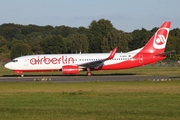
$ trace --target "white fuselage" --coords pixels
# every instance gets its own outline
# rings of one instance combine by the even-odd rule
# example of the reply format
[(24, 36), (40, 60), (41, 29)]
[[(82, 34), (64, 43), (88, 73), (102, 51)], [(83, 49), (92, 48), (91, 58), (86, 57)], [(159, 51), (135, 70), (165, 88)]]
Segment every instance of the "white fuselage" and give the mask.
[[(37, 55), (29, 55), (17, 58), (6, 64), (5, 67), (12, 70), (58, 70), (62, 68), (62, 66), (69, 65), (79, 65), (90, 62), (104, 59), (108, 57), (110, 53), (98, 53), (94, 54), (90, 53), (91, 54), (53, 54), (45, 55), (47, 54)], [(137, 53), (135, 52), (131, 52), (127, 53), (116, 53), (113, 59), (105, 61), (104, 61), (103, 65), (109, 65), (119, 63), (124, 61), (129, 60)], [(83, 66), (80, 66), (80, 68), (83, 68)]]

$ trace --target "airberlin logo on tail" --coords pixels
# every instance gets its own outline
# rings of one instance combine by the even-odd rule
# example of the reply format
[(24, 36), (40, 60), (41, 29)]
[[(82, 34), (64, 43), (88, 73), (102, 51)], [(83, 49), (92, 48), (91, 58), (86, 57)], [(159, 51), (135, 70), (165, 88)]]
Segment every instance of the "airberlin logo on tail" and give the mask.
[(153, 47), (157, 49), (161, 49), (165, 48), (166, 43), (169, 31), (169, 29), (167, 28), (163, 28), (159, 29), (156, 33), (154, 38)]

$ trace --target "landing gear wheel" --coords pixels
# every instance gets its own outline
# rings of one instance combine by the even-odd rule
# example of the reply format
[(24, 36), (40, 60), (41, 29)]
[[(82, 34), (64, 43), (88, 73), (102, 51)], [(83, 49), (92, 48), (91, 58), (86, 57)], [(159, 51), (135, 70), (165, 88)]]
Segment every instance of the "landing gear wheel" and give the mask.
[(92, 76), (92, 73), (91, 72), (87, 72), (87, 76)]
[(24, 77), (23, 73), (22, 75), (21, 73), (21, 77)]
[(92, 74), (89, 67), (88, 69), (87, 67), (87, 74), (85, 75), (90, 76), (92, 76)]

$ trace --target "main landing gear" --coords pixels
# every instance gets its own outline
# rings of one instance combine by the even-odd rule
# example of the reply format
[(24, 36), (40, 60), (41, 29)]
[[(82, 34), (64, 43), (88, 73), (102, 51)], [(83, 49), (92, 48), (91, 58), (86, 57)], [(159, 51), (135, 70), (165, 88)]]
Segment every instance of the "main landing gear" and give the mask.
[(89, 67), (88, 69), (87, 67), (87, 74), (85, 75), (90, 76), (92, 76), (92, 74)]
[(89, 72), (87, 72), (87, 76), (92, 76), (92, 74), (89, 70)]

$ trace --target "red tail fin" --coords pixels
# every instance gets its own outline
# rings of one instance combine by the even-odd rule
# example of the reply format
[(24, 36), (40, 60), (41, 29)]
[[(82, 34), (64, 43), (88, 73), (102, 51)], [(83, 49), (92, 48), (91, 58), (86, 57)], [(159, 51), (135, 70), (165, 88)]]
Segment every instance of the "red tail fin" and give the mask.
[(162, 25), (151, 38), (148, 42), (143, 48), (140, 52), (141, 53), (162, 53), (164, 52), (167, 41), (168, 36), (171, 23), (172, 22), (164, 22)]

